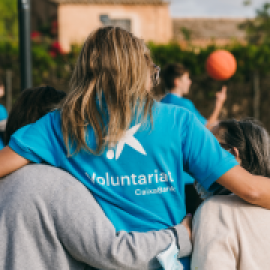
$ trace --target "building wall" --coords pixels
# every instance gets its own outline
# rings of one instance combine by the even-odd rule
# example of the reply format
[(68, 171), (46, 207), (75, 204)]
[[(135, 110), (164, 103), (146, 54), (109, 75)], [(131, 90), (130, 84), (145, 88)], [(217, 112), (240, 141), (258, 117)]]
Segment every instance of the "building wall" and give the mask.
[(38, 31), (42, 25), (46, 24), (50, 24), (52, 20), (56, 20), (57, 18), (57, 5), (48, 1), (40, 0), (31, 0), (31, 31)]
[(69, 50), (72, 44), (82, 44), (90, 32), (103, 25), (100, 21), (100, 15), (107, 15), (112, 19), (131, 19), (131, 29), (134, 34), (147, 42), (152, 41), (158, 43), (168, 43), (172, 38), (172, 23), (169, 11), (168, 5), (158, 6), (132, 6), (102, 5), (64, 4), (66, 5), (59, 5), (58, 10), (59, 41), (62, 47), (65, 51)]

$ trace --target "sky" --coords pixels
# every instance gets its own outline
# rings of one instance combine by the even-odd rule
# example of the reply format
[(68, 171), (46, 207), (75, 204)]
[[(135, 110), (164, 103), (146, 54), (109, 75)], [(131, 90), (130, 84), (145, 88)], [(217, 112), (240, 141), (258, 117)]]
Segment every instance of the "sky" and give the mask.
[(243, 5), (244, 0), (171, 0), (171, 6), (170, 8), (172, 17), (176, 18), (179, 17), (181, 18), (186, 17), (201, 17), (199, 18), (208, 17), (222, 17), (226, 18), (230, 17), (235, 18), (241, 18), (254, 17), (256, 13), (255, 14), (256, 9), (261, 7), (263, 3), (270, 1), (262, 0), (251, 0), (251, 5), (247, 6)]

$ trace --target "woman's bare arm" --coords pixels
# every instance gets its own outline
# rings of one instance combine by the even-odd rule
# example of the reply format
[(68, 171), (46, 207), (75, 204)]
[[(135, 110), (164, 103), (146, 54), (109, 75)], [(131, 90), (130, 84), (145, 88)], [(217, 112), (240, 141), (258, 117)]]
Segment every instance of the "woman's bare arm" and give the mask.
[(10, 147), (7, 146), (1, 150), (0, 153), (0, 178), (1, 178), (9, 174), (26, 165), (30, 162), (26, 159), (22, 157), (12, 150)]
[(270, 178), (254, 175), (251, 174), (244, 169), (238, 165), (230, 170), (219, 178), (217, 181), (218, 183), (228, 189), (241, 198), (250, 203), (256, 205), (269, 209), (270, 209)]

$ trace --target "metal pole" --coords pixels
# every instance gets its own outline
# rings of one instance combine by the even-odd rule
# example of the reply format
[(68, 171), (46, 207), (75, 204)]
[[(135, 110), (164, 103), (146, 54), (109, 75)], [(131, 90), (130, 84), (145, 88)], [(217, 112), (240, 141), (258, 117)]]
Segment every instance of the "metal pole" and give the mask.
[(26, 88), (32, 87), (32, 71), (31, 54), (31, 50), (30, 27), (30, 0), (18, 0), (18, 5), (19, 27), (19, 37), (20, 55), (21, 77), (21, 90), (24, 90)]

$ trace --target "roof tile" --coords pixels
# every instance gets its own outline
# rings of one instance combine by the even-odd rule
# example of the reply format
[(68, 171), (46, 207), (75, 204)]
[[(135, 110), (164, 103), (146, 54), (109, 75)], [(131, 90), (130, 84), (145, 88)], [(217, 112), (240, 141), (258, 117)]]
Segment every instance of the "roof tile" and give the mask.
[(239, 29), (239, 24), (243, 22), (245, 19), (217, 18), (184, 18), (180, 19), (173, 19), (173, 28), (174, 38), (177, 40), (185, 40), (182, 32), (183, 28), (190, 31), (191, 39), (200, 39), (223, 38), (227, 39), (234, 38), (245, 38), (245, 31)]

